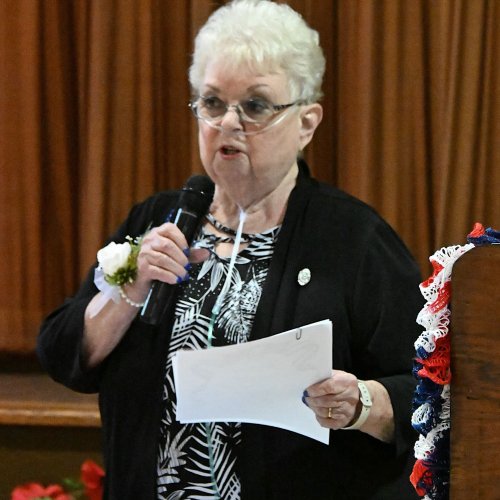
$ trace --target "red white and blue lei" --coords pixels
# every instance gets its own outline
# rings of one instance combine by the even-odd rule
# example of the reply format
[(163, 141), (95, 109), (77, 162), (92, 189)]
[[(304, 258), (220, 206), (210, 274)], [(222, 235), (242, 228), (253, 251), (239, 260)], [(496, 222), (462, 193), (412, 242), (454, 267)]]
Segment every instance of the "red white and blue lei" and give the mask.
[(417, 323), (425, 328), (415, 343), (416, 355), (413, 372), (418, 382), (413, 401), (413, 409), (412, 424), (419, 434), (419, 438), (414, 447), (416, 461), (410, 479), (418, 495), (427, 500), (443, 500), (449, 498), (450, 456), (450, 383), (451, 379), (450, 362), (450, 334), (449, 330), (452, 268), (457, 259), (476, 246), (500, 243), (500, 233), (489, 228), (485, 229), (480, 223), (476, 223), (467, 238), (467, 244), (441, 248), (429, 258), (434, 271), (429, 278), (420, 285), (420, 290), (427, 302), (417, 317)]

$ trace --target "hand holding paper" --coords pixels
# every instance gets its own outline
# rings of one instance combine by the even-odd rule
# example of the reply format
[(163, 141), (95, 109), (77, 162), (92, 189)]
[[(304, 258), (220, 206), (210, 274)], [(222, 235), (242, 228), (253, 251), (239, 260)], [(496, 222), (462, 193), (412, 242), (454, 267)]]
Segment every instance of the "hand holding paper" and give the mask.
[(329, 440), (329, 430), (320, 426), (311, 410), (301, 402), (303, 390), (310, 385), (330, 377), (332, 368), (332, 326), (330, 321), (325, 320), (267, 338), (242, 344), (196, 351), (179, 351), (173, 361), (177, 401), (177, 420), (186, 423), (216, 421), (257, 423), (278, 427), (299, 433), (328, 444)]

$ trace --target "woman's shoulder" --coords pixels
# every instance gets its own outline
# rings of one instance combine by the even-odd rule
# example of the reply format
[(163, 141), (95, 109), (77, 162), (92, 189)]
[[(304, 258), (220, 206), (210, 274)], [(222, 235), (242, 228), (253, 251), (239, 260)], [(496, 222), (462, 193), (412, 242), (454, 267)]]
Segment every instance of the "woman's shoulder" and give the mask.
[(175, 208), (180, 192), (179, 190), (167, 190), (157, 192), (134, 204), (129, 213), (127, 219), (130, 224), (148, 225), (152, 227), (157, 226), (168, 220), (171, 213)]
[(336, 213), (341, 212), (350, 218), (360, 218), (365, 220), (378, 221), (382, 221), (381, 217), (375, 209), (367, 203), (339, 188), (321, 181), (311, 176), (309, 167), (303, 159), (299, 163), (298, 194), (297, 199), (304, 197), (309, 199), (309, 205), (314, 209), (323, 211), (325, 214), (332, 211)]
[(351, 194), (338, 188), (323, 182), (317, 180), (314, 196), (310, 197), (313, 204), (320, 210), (322, 209), (329, 212), (333, 212), (339, 216), (343, 217), (352, 222), (356, 221), (365, 224), (369, 223), (376, 224), (380, 223), (385, 224), (385, 221), (375, 208)]
[(170, 216), (175, 209), (180, 191), (176, 190), (171, 190), (167, 191), (159, 191), (134, 204), (130, 210), (125, 220), (119, 229), (119, 233), (135, 236), (142, 234), (149, 229), (160, 225), (169, 220)]
[(375, 241), (384, 241), (386, 245), (408, 252), (405, 244), (390, 223), (384, 219), (374, 207), (352, 195), (338, 188), (320, 181), (313, 180), (313, 189), (310, 195), (307, 212), (307, 227), (315, 229), (321, 234), (326, 234), (339, 241), (344, 241), (352, 246), (356, 245), (361, 249), (369, 246), (373, 247)]

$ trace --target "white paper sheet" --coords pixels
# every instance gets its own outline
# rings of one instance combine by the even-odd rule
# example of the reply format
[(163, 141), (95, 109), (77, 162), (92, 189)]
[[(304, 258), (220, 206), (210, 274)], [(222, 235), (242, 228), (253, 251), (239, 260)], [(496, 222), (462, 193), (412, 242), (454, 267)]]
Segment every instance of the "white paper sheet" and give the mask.
[(258, 423), (290, 430), (328, 444), (329, 440), (329, 430), (320, 426), (312, 410), (301, 402), (303, 391), (310, 385), (330, 377), (332, 368), (332, 325), (329, 319), (263, 339), (235, 345), (192, 351), (179, 351), (173, 360), (174, 376), (177, 399), (177, 420), (183, 423), (206, 422), (212, 421)]

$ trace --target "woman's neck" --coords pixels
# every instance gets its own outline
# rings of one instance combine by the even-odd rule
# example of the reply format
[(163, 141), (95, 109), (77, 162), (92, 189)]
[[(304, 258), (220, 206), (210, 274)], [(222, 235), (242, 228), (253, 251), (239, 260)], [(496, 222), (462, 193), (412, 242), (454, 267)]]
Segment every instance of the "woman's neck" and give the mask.
[(234, 198), (230, 192), (225, 191), (217, 185), (216, 188), (213, 202), (210, 211), (215, 218), (229, 228), (236, 230), (239, 223), (241, 209), (246, 213), (246, 218), (244, 226), (244, 232), (249, 233), (259, 233), (276, 226), (282, 223), (285, 213), (289, 196), (295, 185), (298, 172), (298, 169), (294, 168), (289, 173), (275, 189), (260, 196), (257, 195), (253, 198), (248, 197), (249, 201), (243, 202)]

